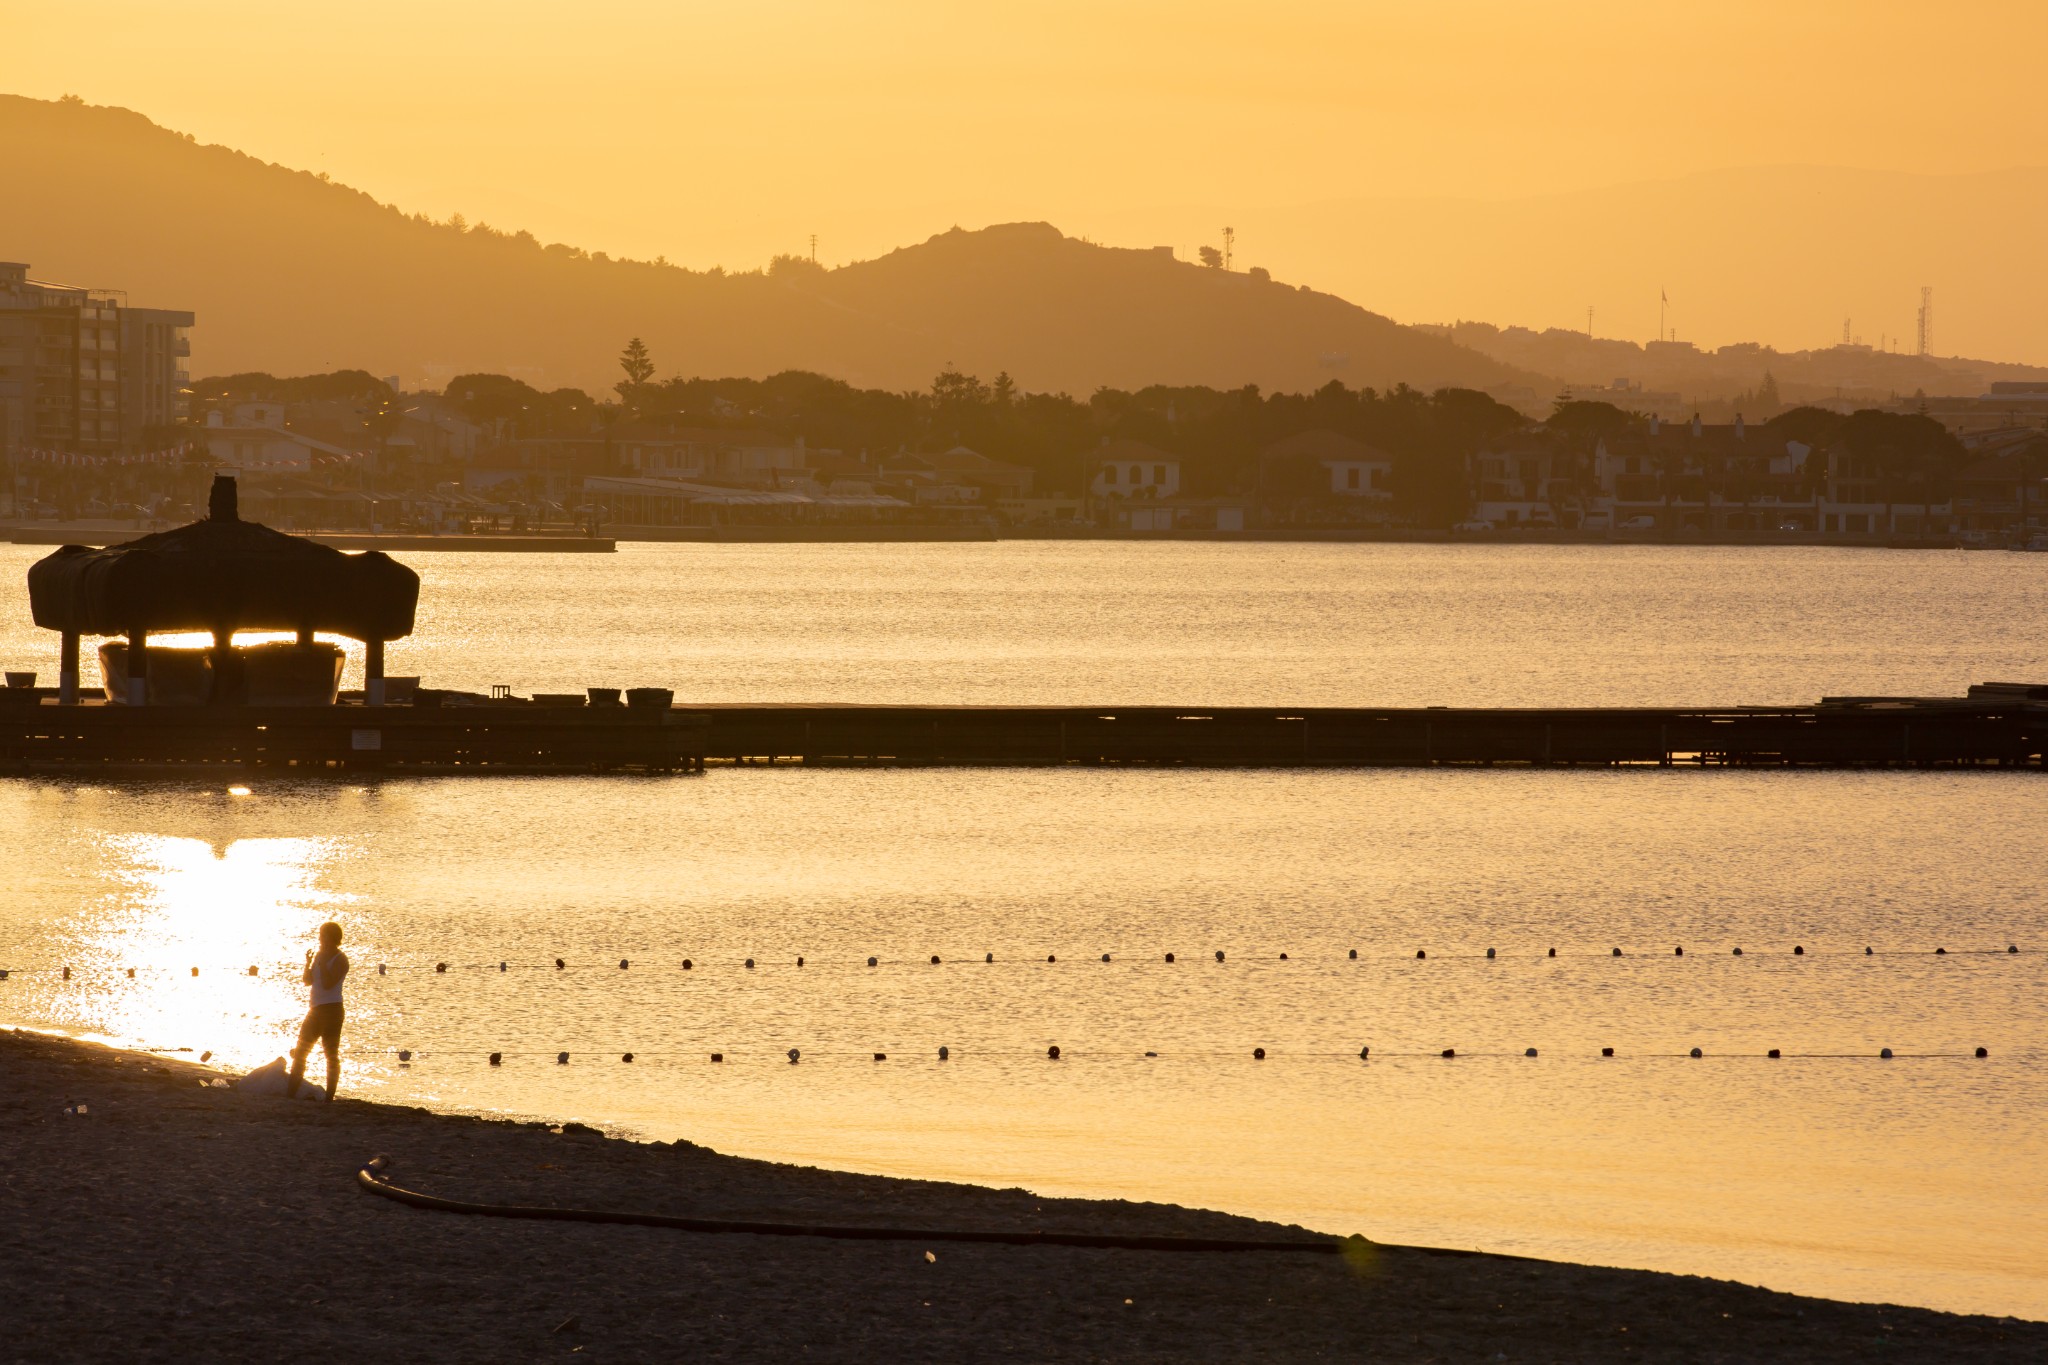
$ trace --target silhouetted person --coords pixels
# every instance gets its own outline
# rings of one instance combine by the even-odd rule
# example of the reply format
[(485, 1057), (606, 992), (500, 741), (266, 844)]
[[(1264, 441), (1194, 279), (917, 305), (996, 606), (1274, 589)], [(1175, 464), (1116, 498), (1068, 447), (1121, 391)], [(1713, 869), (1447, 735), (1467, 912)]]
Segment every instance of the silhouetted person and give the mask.
[(342, 987), (349, 969), (349, 960), (341, 950), (342, 931), (339, 925), (330, 921), (319, 928), (320, 947), (317, 953), (308, 949), (302, 981), (310, 987), (310, 1007), (301, 1027), (297, 1045), (292, 1052), (292, 1065), (285, 1094), (295, 1098), (302, 1081), (307, 1057), (316, 1039), (326, 1054), (326, 1099), (333, 1100), (339, 1079), (339, 1040), (344, 1018)]

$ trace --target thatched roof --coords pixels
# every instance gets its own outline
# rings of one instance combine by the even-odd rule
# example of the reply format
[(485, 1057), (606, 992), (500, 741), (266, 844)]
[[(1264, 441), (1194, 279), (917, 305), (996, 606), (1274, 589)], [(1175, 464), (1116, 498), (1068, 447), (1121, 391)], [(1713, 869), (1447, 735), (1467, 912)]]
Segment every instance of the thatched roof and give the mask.
[(86, 634), (122, 634), (136, 627), (153, 632), (218, 629), (326, 631), (364, 640), (389, 640), (411, 633), (420, 583), (417, 574), (378, 551), (351, 555), (238, 518), (234, 480), (222, 476), (215, 480), (209, 519), (105, 549), (65, 546), (31, 566), (28, 576), (33, 619), (42, 628)]

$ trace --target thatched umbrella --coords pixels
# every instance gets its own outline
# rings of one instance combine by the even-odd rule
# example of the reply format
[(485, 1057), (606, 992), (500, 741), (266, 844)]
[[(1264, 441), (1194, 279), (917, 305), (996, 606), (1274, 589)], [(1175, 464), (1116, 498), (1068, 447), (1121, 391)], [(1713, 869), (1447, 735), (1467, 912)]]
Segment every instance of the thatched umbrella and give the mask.
[(32, 566), (27, 575), (35, 624), (63, 633), (62, 690), (65, 701), (76, 699), (79, 635), (128, 635), (131, 687), (139, 692), (146, 669), (145, 641), (150, 632), (205, 630), (213, 632), (216, 649), (226, 648), (236, 630), (293, 630), (307, 643), (316, 630), (362, 639), (369, 646), (366, 670), (371, 702), (381, 700), (383, 642), (412, 632), (419, 587), (418, 574), (377, 551), (351, 555), (238, 518), (236, 483), (230, 476), (215, 477), (206, 520), (99, 550), (66, 545)]

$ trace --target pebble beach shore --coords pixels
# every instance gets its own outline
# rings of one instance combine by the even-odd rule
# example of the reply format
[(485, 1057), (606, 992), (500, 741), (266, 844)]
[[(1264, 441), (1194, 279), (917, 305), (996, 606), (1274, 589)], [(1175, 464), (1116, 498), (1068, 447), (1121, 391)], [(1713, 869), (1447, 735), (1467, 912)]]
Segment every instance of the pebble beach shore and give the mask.
[(2048, 1324), (1809, 1299), (1708, 1279), (1387, 1246), (1360, 1256), (1142, 1251), (699, 1234), (658, 1228), (490, 1219), (416, 1210), (360, 1191), (354, 1173), (370, 1155), (389, 1154), (395, 1183), (453, 1198), (764, 1221), (1278, 1239), (1308, 1234), (1238, 1217), (1161, 1205), (1042, 1199), (1027, 1192), (853, 1175), (735, 1158), (686, 1143), (642, 1144), (581, 1127), (487, 1120), (343, 1099), (332, 1105), (247, 1095), (207, 1084), (219, 1073), (187, 1062), (21, 1031), (0, 1031), (0, 1360), (361, 1360), (1280, 1361), (2037, 1361), (2048, 1358)]

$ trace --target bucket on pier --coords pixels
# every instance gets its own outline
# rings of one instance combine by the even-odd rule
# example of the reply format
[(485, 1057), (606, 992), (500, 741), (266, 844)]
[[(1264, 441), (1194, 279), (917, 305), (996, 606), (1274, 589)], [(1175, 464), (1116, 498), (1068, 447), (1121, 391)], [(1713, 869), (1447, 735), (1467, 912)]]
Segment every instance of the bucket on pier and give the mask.
[(585, 689), (590, 705), (594, 707), (615, 707), (621, 705), (621, 690), (617, 688), (590, 687)]
[(628, 689), (625, 694), (626, 703), (630, 708), (667, 709), (672, 706), (674, 694), (672, 689), (647, 687)]

